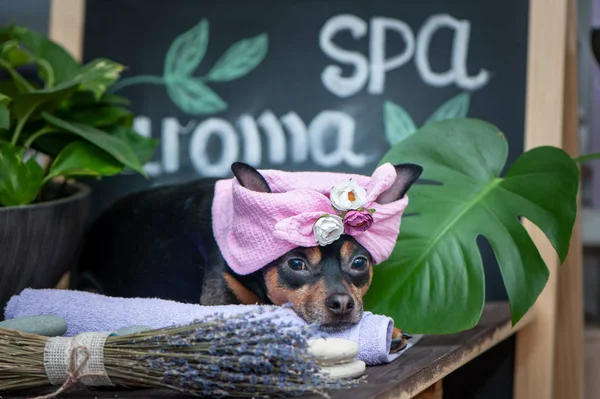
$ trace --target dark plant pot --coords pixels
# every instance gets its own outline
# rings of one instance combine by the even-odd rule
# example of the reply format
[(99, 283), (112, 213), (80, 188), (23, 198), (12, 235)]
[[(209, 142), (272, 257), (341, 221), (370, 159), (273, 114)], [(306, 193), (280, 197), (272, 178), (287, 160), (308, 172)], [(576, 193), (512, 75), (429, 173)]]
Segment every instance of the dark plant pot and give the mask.
[(75, 261), (90, 207), (90, 188), (80, 183), (50, 186), (45, 195), (44, 202), (15, 207), (0, 207), (0, 320), (4, 320), (4, 308), (10, 297), (26, 288), (53, 288)]

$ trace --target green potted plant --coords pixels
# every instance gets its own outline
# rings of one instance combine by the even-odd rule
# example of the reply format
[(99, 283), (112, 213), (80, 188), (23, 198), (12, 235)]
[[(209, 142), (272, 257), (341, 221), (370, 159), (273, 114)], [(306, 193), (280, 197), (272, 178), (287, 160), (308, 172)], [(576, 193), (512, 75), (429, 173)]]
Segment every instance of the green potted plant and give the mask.
[[(23, 27), (10, 26), (0, 30), (0, 71), (6, 78), (0, 80), (0, 254), (0, 310), (9, 297), (27, 286), (39, 288), (53, 286), (71, 265), (81, 238), (87, 215), (90, 188), (73, 180), (79, 177), (101, 177), (115, 175), (123, 171), (145, 174), (142, 166), (152, 157), (157, 143), (152, 139), (143, 137), (132, 129), (133, 115), (127, 108), (129, 102), (124, 98), (106, 92), (119, 78), (124, 66), (107, 59), (96, 59), (82, 66), (64, 48), (45, 37)], [(47, 158), (49, 162), (39, 162), (39, 153)], [(27, 78), (27, 70), (33, 70), (35, 76)]]

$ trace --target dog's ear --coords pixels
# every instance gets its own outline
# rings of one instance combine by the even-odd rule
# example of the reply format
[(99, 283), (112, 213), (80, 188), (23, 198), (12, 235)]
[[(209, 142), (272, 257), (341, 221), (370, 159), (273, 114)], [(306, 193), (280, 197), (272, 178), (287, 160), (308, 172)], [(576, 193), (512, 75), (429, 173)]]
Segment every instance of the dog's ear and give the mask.
[(256, 169), (249, 165), (245, 163), (240, 162), (236, 162), (232, 164), (231, 169), (234, 175), (241, 185), (246, 188), (253, 191), (265, 193), (270, 193), (271, 190), (267, 182), (263, 176)]
[(389, 189), (379, 195), (377, 202), (381, 204), (386, 204), (402, 199), (409, 189), (420, 176), (423, 170), (421, 166), (414, 164), (410, 164), (405, 164), (395, 165), (397, 176), (395, 181)]

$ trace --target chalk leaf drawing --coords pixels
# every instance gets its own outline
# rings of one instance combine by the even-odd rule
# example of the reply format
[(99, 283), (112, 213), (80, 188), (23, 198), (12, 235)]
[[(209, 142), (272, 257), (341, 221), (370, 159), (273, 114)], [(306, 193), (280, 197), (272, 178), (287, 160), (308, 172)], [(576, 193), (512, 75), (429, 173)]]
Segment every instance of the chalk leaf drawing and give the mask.
[(410, 115), (400, 106), (390, 101), (386, 101), (384, 105), (385, 135), (390, 145), (392, 146), (406, 138), (416, 130), (416, 127)]
[[(386, 101), (383, 108), (385, 135), (391, 147), (414, 133), (417, 129), (413, 120), (405, 109), (399, 105), (391, 101)], [(466, 117), (470, 106), (470, 94), (465, 92), (459, 94), (447, 101), (434, 111), (423, 125), (436, 121)]]
[(177, 37), (172, 43), (168, 50), (165, 61), (164, 72), (165, 76), (173, 75), (178, 76), (187, 76), (191, 75), (201, 62), (206, 52), (209, 38), (209, 28), (207, 19), (202, 19), (197, 25)]
[(261, 34), (257, 36), (243, 39), (231, 45), (210, 70), (206, 76), (193, 76), (194, 72), (202, 62), (207, 51), (209, 40), (209, 22), (203, 18), (198, 24), (176, 37), (171, 44), (166, 55), (163, 76), (143, 75), (127, 78), (113, 86), (113, 92), (128, 86), (138, 84), (146, 84), (165, 85), (168, 95), (172, 102), (184, 112), (191, 115), (205, 115), (217, 113), (227, 109), (228, 105), (215, 91), (208, 86), (208, 82), (228, 82), (243, 77), (256, 68), (266, 56), (268, 49), (268, 34)]
[(268, 44), (268, 40), (266, 34), (262, 34), (252, 38), (242, 40), (232, 45), (221, 58), (217, 61), (215, 65), (208, 74), (208, 78), (212, 81), (229, 81), (243, 76), (256, 67), (266, 56)]
[(470, 102), (470, 97), (469, 93), (461, 93), (454, 97), (449, 100), (442, 105), (428, 118), (425, 124), (432, 122), (446, 119), (461, 118), (466, 117), (468, 113)]
[(167, 91), (172, 101), (184, 112), (190, 114), (209, 114), (219, 112), (227, 108), (227, 104), (211, 89), (198, 78), (184, 76), (170, 75), (165, 76), (166, 81)]

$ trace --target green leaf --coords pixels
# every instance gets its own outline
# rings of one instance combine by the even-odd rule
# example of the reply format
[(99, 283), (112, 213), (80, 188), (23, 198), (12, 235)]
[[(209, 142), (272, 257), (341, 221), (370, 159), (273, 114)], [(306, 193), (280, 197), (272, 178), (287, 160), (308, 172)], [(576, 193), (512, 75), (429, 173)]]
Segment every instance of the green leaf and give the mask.
[(244, 76), (252, 70), (263, 60), (267, 53), (268, 47), (268, 38), (267, 34), (262, 34), (257, 36), (239, 41), (231, 46), (221, 58), (215, 64), (208, 74), (208, 79), (212, 81), (229, 81)]
[(481, 235), (491, 244), (500, 267), (510, 303), (513, 323), (517, 322), (535, 301), (547, 282), (548, 270), (536, 247), (519, 220), (523, 216), (535, 224), (547, 235), (562, 261), (566, 256), (576, 215), (579, 172), (576, 164), (563, 150), (551, 147), (536, 148), (521, 155), (510, 168), (504, 178), (499, 177), (507, 159), (508, 145), (504, 136), (496, 127), (482, 121), (459, 118), (430, 123), (393, 148), (383, 157), (382, 162), (419, 164), (425, 169), (421, 178), (443, 184), (416, 184), (409, 191), (410, 204), (405, 212), (416, 215), (404, 218), (397, 246), (389, 259), (376, 267), (372, 284), (365, 299), (369, 311), (390, 316), (406, 331), (433, 334), (458, 332), (472, 327), (478, 322), (484, 303), (484, 270), (476, 239)]
[(18, 88), (13, 81), (4, 81), (0, 83), (0, 94), (2, 94), (11, 98), (18, 96), (20, 92)]
[(100, 99), (107, 89), (110, 86), (119, 79), (121, 71), (125, 68), (122, 65), (107, 59), (97, 59), (83, 66), (72, 79), (80, 84), (80, 89), (89, 91), (93, 93), (95, 99)]
[(7, 142), (0, 142), (0, 204), (7, 206), (17, 206), (31, 203), (36, 197), (42, 184), (43, 170), (33, 157), (24, 163), (19, 155), (20, 150)]
[[(80, 68), (80, 64), (60, 45), (48, 39), (47, 37), (22, 27), (14, 27), (14, 35), (22, 43), (26, 46), (36, 59), (41, 59), (46, 61), (50, 66), (54, 74), (54, 83), (58, 84), (73, 78)], [(49, 78), (44, 68), (40, 68), (40, 74), (47, 83)]]
[(131, 148), (126, 142), (103, 131), (87, 125), (63, 120), (45, 112), (43, 116), (46, 121), (52, 125), (77, 135), (94, 144), (107, 152), (116, 158), (120, 162), (136, 171), (146, 177), (146, 175), (138, 158)]
[(30, 113), (33, 108), (34, 110), (33, 117), (45, 111), (51, 111), (60, 107), (62, 101), (73, 95), (78, 88), (91, 91), (95, 98), (100, 99), (108, 84), (118, 78), (119, 71), (122, 69), (122, 66), (111, 61), (101, 59), (92, 62), (83, 67), (71, 80), (62, 83), (53, 87), (21, 94), (14, 99), (14, 113), (19, 120)]
[(17, 88), (20, 93), (28, 92), (34, 90), (34, 87), (26, 80), (21, 76), (19, 72), (14, 69), (9, 63), (9, 62), (5, 60), (0, 58), (0, 67), (5, 69), (11, 77), (13, 82)]
[(91, 176), (110, 176), (118, 174), (123, 168), (123, 164), (119, 162), (110, 154), (89, 142), (75, 141), (65, 147), (54, 160), (46, 177), (44, 180), (47, 181), (58, 176), (72, 177)]
[(0, 30), (0, 42), (5, 42), (11, 40), (14, 36), (13, 31), (14, 33), (14, 25), (15, 24), (11, 23), (7, 26), (1, 27)]
[(591, 153), (582, 155), (578, 157), (575, 157), (574, 160), (575, 162), (582, 163), (587, 162), (593, 160), (600, 159), (600, 152), (595, 152), (597, 153)]
[(0, 130), (8, 130), (10, 127), (10, 112), (7, 106), (5, 105), (0, 104)]
[(106, 93), (100, 98), (99, 102), (103, 104), (126, 106), (130, 106), (132, 102), (128, 99), (124, 97), (118, 95), (107, 93)]
[(461, 93), (446, 102), (435, 111), (428, 119), (425, 124), (436, 121), (455, 118), (463, 118), (467, 116), (469, 108), (470, 102), (470, 97), (469, 93)]
[(165, 64), (165, 69), (164, 74), (168, 75), (187, 76), (193, 73), (202, 60), (205, 54), (209, 39), (208, 22), (206, 19), (202, 19), (199, 23), (189, 30), (178, 36), (172, 43), (167, 53)]
[(13, 40), (4, 43), (0, 52), (0, 58), (6, 61), (11, 66), (15, 68), (27, 64), (32, 61), (37, 63), (39, 67), (38, 71), (40, 76), (46, 83), (46, 87), (52, 87), (55, 82), (55, 76), (54, 69), (47, 60), (35, 56), (22, 48), (17, 41)]
[(384, 120), (386, 137), (390, 145), (393, 146), (415, 132), (416, 127), (410, 115), (400, 106), (390, 101), (386, 101), (384, 105)]
[(125, 142), (130, 146), (140, 161), (141, 165), (144, 165), (151, 160), (155, 152), (155, 150), (158, 144), (158, 140), (153, 138), (144, 137), (132, 129), (124, 126), (118, 126), (110, 131), (111, 133)]
[(8, 106), (9, 103), (11, 99), (7, 96), (0, 94), (0, 130), (3, 129), (8, 130), (10, 127), (10, 112)]
[(131, 101), (124, 97), (108, 93), (104, 93), (99, 99), (96, 99), (93, 93), (85, 91), (77, 91), (69, 100), (69, 104), (73, 107), (81, 107), (103, 105), (126, 106), (131, 106)]
[(31, 57), (22, 49), (19, 47), (19, 43), (15, 40), (11, 40), (4, 43), (0, 48), (0, 58), (8, 62), (9, 65), (13, 67), (18, 67), (26, 64), (31, 61)]
[(184, 112), (193, 115), (199, 115), (216, 113), (222, 111), (227, 108), (227, 104), (213, 91), (199, 79), (187, 77), (166, 76), (167, 92), (172, 101)]
[(18, 119), (21, 119), (27, 115), (33, 110), (36, 112), (31, 115), (37, 115), (44, 111), (50, 111), (58, 108), (61, 102), (73, 94), (77, 87), (75, 83), (65, 84), (55, 86), (51, 88), (33, 91), (21, 94), (17, 96), (13, 99), (13, 112)]
[(0, 94), (0, 105), (7, 105), (11, 102), (11, 98), (10, 97), (5, 95), (1, 93)]
[(97, 127), (108, 126), (119, 122), (123, 120), (133, 120), (133, 113), (125, 108), (108, 106), (94, 105), (94, 106), (75, 109), (67, 113), (61, 114), (56, 116), (72, 121), (90, 125)]
[(31, 147), (33, 150), (38, 151), (47, 155), (53, 158), (57, 156), (64, 148), (72, 142), (80, 138), (76, 135), (65, 132), (60, 132), (56, 133), (51, 133), (43, 135), (35, 140), (32, 144)]

